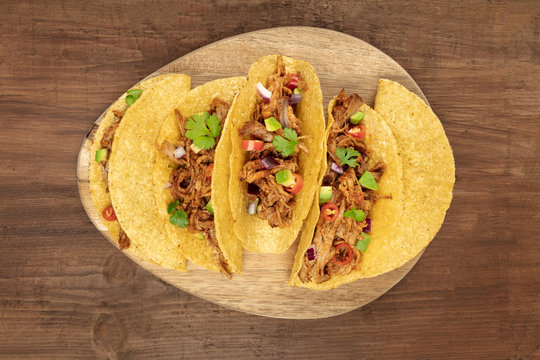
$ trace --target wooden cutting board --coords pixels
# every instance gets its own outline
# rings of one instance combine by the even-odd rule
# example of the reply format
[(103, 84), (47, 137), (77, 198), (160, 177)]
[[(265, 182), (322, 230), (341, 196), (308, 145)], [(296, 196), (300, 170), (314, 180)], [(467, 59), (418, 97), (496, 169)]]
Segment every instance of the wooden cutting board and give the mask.
[[(245, 76), (251, 64), (259, 58), (268, 54), (281, 54), (310, 62), (314, 67), (320, 79), (324, 100), (325, 114), (329, 101), (344, 87), (348, 93), (356, 92), (372, 107), (379, 78), (386, 78), (399, 82), (427, 102), (419, 87), (404, 69), (388, 56), (366, 42), (345, 34), (329, 30), (305, 27), (283, 27), (247, 33), (216, 42), (189, 53), (151, 74), (147, 78), (171, 72), (184, 73), (192, 77), (192, 88), (220, 77)], [(130, 256), (138, 264), (165, 281), (189, 293), (217, 304), (237, 310), (269, 317), (304, 319), (329, 317), (347, 312), (367, 304), (383, 294), (407, 274), (419, 258), (421, 254), (403, 266), (389, 273), (370, 279), (362, 279), (329, 291), (317, 291), (300, 288), (287, 287), (287, 283), (297, 245), (296, 241), (284, 254), (257, 254), (244, 252), (243, 273), (233, 275), (233, 280), (227, 280), (223, 275), (204, 270), (193, 264), (188, 264), (188, 273), (178, 272), (152, 264)], [(90, 218), (97, 228), (117, 247), (106, 229), (100, 222), (89, 193), (88, 170), (89, 152), (94, 131), (90, 131), (81, 148), (77, 168), (79, 189), (82, 202)], [(101, 117), (94, 123), (95, 128), (101, 122)]]

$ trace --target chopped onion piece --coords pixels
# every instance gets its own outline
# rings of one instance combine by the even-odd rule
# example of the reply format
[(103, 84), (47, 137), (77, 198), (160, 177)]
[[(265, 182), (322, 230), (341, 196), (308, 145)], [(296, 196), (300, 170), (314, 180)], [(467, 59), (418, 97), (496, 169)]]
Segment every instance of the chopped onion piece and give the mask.
[(340, 175), (344, 173), (343, 168), (341, 166), (334, 162), (332, 162), (330, 167), (332, 171), (333, 171)]
[(306, 252), (308, 260), (311, 261), (315, 260), (317, 257), (317, 255), (314, 244), (313, 246), (312, 244), (307, 250)]
[(172, 185), (170, 182), (167, 182), (164, 187), (164, 189), (167, 189), (173, 186)]
[(173, 151), (173, 155), (176, 159), (180, 159), (184, 157), (186, 155), (186, 151), (184, 147), (182, 146), (180, 146)]
[(262, 159), (261, 160), (262, 165), (268, 170), (276, 167), (280, 165), (280, 164), (277, 160), (270, 156), (267, 156)]
[(366, 217), (365, 222), (366, 220), (366, 226), (367, 227), (363, 228), (363, 232), (368, 233), (372, 232), (371, 231), (371, 229), (372, 219), (370, 217)]
[(289, 104), (292, 105), (299, 103), (302, 99), (302, 95), (300, 94), (292, 94), (289, 99)]
[(262, 83), (260, 82), (259, 81), (256, 85), (256, 88), (259, 94), (266, 102), (270, 101), (271, 97), (272, 94), (270, 90), (266, 89)]
[(248, 183), (247, 190), (248, 195), (254, 196), (258, 196), (259, 194), (259, 190), (260, 190), (258, 186), (252, 183)]
[(252, 201), (249, 203), (247, 211), (249, 215), (253, 215), (257, 213), (257, 208), (259, 201), (258, 197), (256, 200)]

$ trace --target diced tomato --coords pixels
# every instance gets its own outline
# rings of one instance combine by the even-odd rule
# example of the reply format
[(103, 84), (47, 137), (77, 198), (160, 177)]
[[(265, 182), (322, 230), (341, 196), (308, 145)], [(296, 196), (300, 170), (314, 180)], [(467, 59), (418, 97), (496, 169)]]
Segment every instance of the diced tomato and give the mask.
[(335, 222), (337, 218), (339, 213), (339, 209), (338, 208), (334, 203), (330, 202), (328, 202), (322, 207), (321, 212), (323, 216), (324, 219), (330, 222)]
[(361, 139), (365, 137), (366, 133), (365, 131), (365, 127), (362, 125), (357, 125), (348, 130), (348, 132), (352, 137), (359, 138)]
[(334, 247), (335, 251), (335, 254), (332, 260), (337, 265), (343, 266), (349, 264), (352, 260), (354, 256), (354, 252), (352, 247), (347, 243), (339, 243)]
[(108, 221), (112, 221), (117, 220), (117, 218), (113, 207), (112, 206), (108, 206), (102, 211), (102, 215), (104, 219)]
[(290, 79), (286, 85), (289, 89), (293, 90), (298, 87), (299, 84), (298, 79), (298, 75), (296, 74), (290, 74)]
[(211, 163), (211, 164), (207, 166), (204, 173), (205, 175), (205, 177), (212, 177), (212, 172), (214, 167), (214, 163)]
[(263, 141), (257, 140), (242, 140), (241, 145), (243, 150), (248, 151), (258, 151), (262, 150), (264, 143)]
[(285, 187), (285, 190), (290, 193), (293, 194), (298, 194), (301, 190), (303, 186), (303, 178), (301, 175), (294, 173), (293, 175), (295, 182), (295, 184), (291, 187)]

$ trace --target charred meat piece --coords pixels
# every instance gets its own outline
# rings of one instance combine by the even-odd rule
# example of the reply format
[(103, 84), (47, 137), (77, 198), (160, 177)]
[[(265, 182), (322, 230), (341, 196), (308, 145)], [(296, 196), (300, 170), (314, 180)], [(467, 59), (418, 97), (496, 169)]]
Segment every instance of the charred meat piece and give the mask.
[(247, 122), (240, 128), (239, 133), (240, 136), (261, 140), (267, 142), (272, 142), (273, 138), (274, 137), (272, 133), (268, 131), (264, 125), (257, 121), (252, 121)]

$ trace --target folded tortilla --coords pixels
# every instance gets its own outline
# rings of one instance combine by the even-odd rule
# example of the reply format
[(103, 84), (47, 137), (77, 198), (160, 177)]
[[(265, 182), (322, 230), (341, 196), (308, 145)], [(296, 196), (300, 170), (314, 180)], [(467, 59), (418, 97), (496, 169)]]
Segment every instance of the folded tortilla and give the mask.
[(150, 88), (144, 91), (140, 97), (126, 112), (115, 134), (109, 161), (109, 187), (111, 199), (120, 225), (129, 238), (131, 243), (129, 250), (143, 255), (144, 258), (158, 265), (185, 271), (185, 258), (178, 249), (178, 243), (168, 235), (165, 229), (165, 222), (159, 215), (154, 196), (153, 171), (155, 159), (155, 144), (163, 118), (173, 110), (178, 105), (181, 98), (190, 88), (190, 78), (182, 74), (168, 74), (162, 76), (160, 81)]

